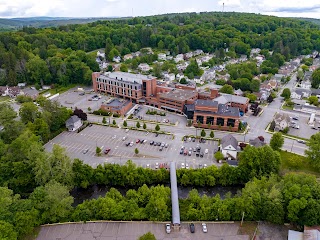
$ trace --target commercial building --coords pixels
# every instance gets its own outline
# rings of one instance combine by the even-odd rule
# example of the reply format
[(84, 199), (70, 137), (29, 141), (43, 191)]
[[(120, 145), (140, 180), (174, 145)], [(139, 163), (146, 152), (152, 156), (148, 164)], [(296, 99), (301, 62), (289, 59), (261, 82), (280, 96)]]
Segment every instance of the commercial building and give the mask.
[(101, 109), (108, 112), (120, 114), (118, 115), (125, 115), (132, 107), (132, 101), (124, 99), (120, 99), (114, 98), (101, 105)]

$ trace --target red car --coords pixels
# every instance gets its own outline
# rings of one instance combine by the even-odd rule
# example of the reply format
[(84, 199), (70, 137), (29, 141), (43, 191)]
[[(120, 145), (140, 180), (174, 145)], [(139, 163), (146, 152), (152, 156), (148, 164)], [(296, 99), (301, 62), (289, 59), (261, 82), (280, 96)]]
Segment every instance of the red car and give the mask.
[(140, 139), (138, 139), (137, 138), (136, 143), (140, 143)]
[(107, 154), (112, 150), (110, 148), (106, 148), (104, 151), (105, 154)]

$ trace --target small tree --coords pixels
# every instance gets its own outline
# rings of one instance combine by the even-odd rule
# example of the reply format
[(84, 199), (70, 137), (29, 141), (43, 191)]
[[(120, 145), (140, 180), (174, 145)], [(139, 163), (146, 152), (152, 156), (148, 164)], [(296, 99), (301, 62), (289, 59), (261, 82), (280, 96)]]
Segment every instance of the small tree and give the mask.
[(124, 121), (123, 124), (124, 127), (127, 127), (127, 121)]
[(114, 125), (118, 124), (116, 122), (116, 120), (113, 120), (112, 124)]
[(100, 147), (96, 147), (96, 155), (98, 156), (102, 155), (101, 154), (102, 149)]
[(141, 127), (139, 120), (136, 124), (136, 127), (139, 128)]
[(88, 108), (88, 112), (91, 112), (92, 109), (89, 107)]
[(136, 147), (134, 151), (137, 156), (139, 153), (139, 149), (137, 148)]
[(201, 132), (201, 137), (205, 137), (206, 135), (206, 133), (203, 128)]
[(210, 138), (214, 138), (214, 132), (212, 130), (210, 133)]
[(289, 88), (285, 88), (282, 93), (281, 96), (282, 97), (286, 100), (290, 99), (291, 93), (291, 92)]
[(273, 150), (275, 150), (279, 151), (283, 145), (284, 143), (284, 139), (282, 135), (282, 133), (278, 132), (279, 133), (274, 133), (272, 137), (271, 136), (270, 145)]
[(217, 160), (223, 160), (224, 158), (223, 154), (219, 151), (214, 154), (214, 158)]
[(145, 234), (141, 236), (140, 236), (138, 240), (156, 240), (155, 235), (150, 232), (149, 232)]
[(160, 130), (160, 126), (158, 124), (155, 126), (155, 130), (158, 131)]
[(146, 129), (147, 127), (146, 123), (143, 124), (143, 129)]
[(108, 123), (107, 122), (105, 117), (103, 117), (102, 123), (104, 124)]

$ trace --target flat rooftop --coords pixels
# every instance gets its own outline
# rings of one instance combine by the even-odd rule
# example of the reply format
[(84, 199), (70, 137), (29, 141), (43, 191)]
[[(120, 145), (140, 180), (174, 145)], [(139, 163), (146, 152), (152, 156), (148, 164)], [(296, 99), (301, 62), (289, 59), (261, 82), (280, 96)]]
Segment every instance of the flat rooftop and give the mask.
[(108, 102), (102, 104), (102, 105), (115, 108), (119, 108), (119, 109), (123, 107), (124, 106), (125, 106), (131, 102), (128, 100), (120, 99), (114, 98), (116, 99), (112, 99)]
[(142, 84), (142, 80), (150, 80), (155, 79), (155, 77), (150, 75), (135, 74), (131, 73), (123, 72), (110, 72), (112, 73), (107, 73), (102, 75), (108, 77), (112, 79), (116, 79), (121, 80), (129, 82), (136, 82), (140, 84)]
[(195, 101), (195, 106), (211, 107), (218, 107), (218, 102), (213, 100), (205, 100), (199, 99)]
[(193, 97), (197, 95), (197, 91), (193, 90), (174, 89), (173, 89), (172, 91), (163, 93), (159, 93), (159, 96), (162, 98), (164, 98), (179, 101), (184, 101), (188, 100)]
[(229, 102), (237, 103), (242, 104), (246, 104), (248, 102), (248, 98), (240, 96), (233, 95), (229, 94), (222, 94), (222, 95), (214, 99), (214, 100), (219, 102), (221, 104), (225, 104)]

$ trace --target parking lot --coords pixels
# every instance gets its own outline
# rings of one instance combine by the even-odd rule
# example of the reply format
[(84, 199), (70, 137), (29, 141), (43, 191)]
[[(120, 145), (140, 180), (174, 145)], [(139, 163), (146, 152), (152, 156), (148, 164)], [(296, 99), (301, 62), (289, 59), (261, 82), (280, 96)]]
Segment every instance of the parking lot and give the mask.
[(58, 101), (61, 105), (66, 106), (64, 107), (75, 109), (76, 107), (81, 109), (84, 111), (88, 111), (89, 106), (93, 111), (99, 109), (102, 103), (107, 100), (109, 99), (109, 97), (101, 94), (101, 98), (96, 101), (92, 101), (92, 97), (97, 94), (93, 92), (91, 92), (91, 89), (84, 89), (84, 91), (77, 91), (78, 87), (70, 89), (66, 92), (61, 94), (57, 97), (52, 100), (54, 100)]
[(204, 240), (208, 239), (217, 240), (249, 240), (249, 235), (237, 235), (239, 227), (239, 223), (207, 223), (208, 232), (203, 234), (202, 230), (201, 223), (195, 223), (195, 233), (191, 233), (189, 227), (189, 223), (183, 223), (182, 222), (180, 232), (165, 233), (165, 223), (135, 222), (99, 222), (95, 223), (83, 223), (47, 226), (42, 226), (39, 234), (36, 240), (95, 240), (136, 240), (142, 235), (150, 231), (155, 235), (156, 239), (160, 240), (183, 239), (195, 239)]
[[(289, 115), (291, 118), (298, 117), (298, 120), (292, 119), (291, 120), (292, 126), (297, 125), (299, 126), (299, 129), (293, 128), (295, 127), (290, 127), (288, 134), (295, 136), (301, 137), (302, 138), (306, 138), (308, 139), (313, 135), (320, 131), (316, 129), (312, 129), (312, 128), (309, 124), (308, 126), (309, 116), (308, 118), (305, 114), (301, 114), (297, 113), (299, 114), (289, 114)], [(316, 121), (320, 121), (320, 119), (316, 117)]]
[[(207, 141), (203, 143), (189, 141), (185, 142), (177, 138), (173, 139), (171, 135), (160, 134), (156, 137), (154, 133), (147, 133), (142, 131), (128, 130), (97, 125), (92, 125), (79, 133), (71, 132), (63, 132), (44, 146), (50, 152), (54, 144), (58, 144), (65, 148), (71, 158), (78, 158), (94, 167), (105, 162), (112, 163), (118, 163), (123, 164), (130, 159), (134, 161), (137, 165), (145, 167), (149, 164), (150, 168), (155, 168), (156, 163), (167, 163), (173, 161), (177, 162), (179, 167), (187, 164), (191, 168), (198, 168), (199, 164), (208, 166), (214, 164), (218, 164), (213, 159), (214, 152), (218, 147), (216, 141)], [(202, 158), (196, 156), (196, 152), (191, 151), (191, 156), (180, 154), (180, 150), (183, 145), (186, 149), (195, 148), (199, 146), (204, 154)], [(108, 148), (112, 150), (107, 154), (102, 153), (100, 157), (96, 156), (96, 147), (100, 147), (103, 151)], [(159, 146), (150, 145), (151, 140), (158, 143), (168, 144), (168, 147), (163, 147), (161, 152)], [(137, 156), (134, 151), (138, 147), (139, 153)], [(132, 146), (125, 146), (131, 142)], [(141, 144), (142, 139), (147, 141)], [(207, 148), (208, 153), (204, 153)], [(136, 142), (139, 138), (140, 143)]]

